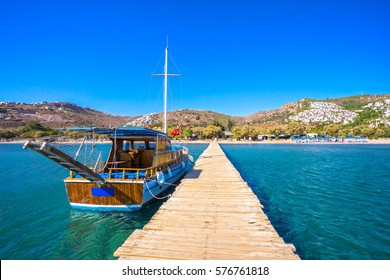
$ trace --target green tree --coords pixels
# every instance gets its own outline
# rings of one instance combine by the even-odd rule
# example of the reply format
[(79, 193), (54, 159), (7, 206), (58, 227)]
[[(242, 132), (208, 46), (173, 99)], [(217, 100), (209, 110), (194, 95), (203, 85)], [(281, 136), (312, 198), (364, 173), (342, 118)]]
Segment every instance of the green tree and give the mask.
[(257, 129), (253, 128), (251, 131), (250, 135), (248, 136), (252, 138), (252, 140), (257, 140), (259, 134)]
[(323, 123), (319, 123), (317, 124), (313, 127), (312, 128), (310, 131), (310, 132), (314, 132), (322, 135), (325, 134), (324, 125)]
[(362, 128), (359, 126), (355, 126), (357, 127), (354, 127), (351, 129), (352, 133), (354, 136), (358, 136), (362, 135)]
[(256, 130), (258, 135), (267, 134), (268, 133), (268, 129), (266, 127), (262, 126), (263, 127), (260, 127)]
[(348, 128), (342, 128), (339, 132), (339, 136), (344, 137), (350, 134), (351, 134), (351, 130)]
[(193, 133), (193, 130), (189, 127), (185, 127), (187, 128), (183, 128), (182, 131), (182, 136), (187, 138), (187, 139), (192, 137)]
[(74, 139), (77, 140), (82, 138), (86, 135), (85, 134), (84, 132), (74, 131), (69, 131), (71, 132), (67, 132), (66, 136), (67, 134), (67, 138), (68, 136), (70, 139)]
[(204, 139), (205, 135), (204, 137), (204, 132), (205, 128), (203, 127), (194, 127), (193, 129), (192, 127), (193, 134), (199, 139)]
[(222, 132), (222, 131), (221, 127), (217, 126), (209, 125), (204, 130), (204, 134), (205, 138), (210, 139), (217, 137), (221, 137), (220, 136)]
[(330, 124), (326, 126), (325, 125), (324, 130), (326, 135), (335, 136), (337, 136), (338, 135), (341, 128), (341, 126), (337, 124)]
[(19, 130), (23, 133), (33, 131), (47, 131), (48, 129), (48, 128), (43, 126), (42, 124), (37, 121), (33, 121), (29, 122)]
[(226, 127), (227, 130), (231, 131), (231, 130), (235, 124), (235, 123), (232, 119), (228, 119)]
[(276, 136), (277, 137), (283, 133), (283, 130), (281, 126), (271, 126), (273, 127), (269, 128), (269, 133)]
[(217, 120), (213, 120), (211, 123), (212, 126), (220, 127), (223, 132), (225, 129), (225, 127)]
[(385, 135), (385, 131), (383, 129), (379, 128), (377, 129), (376, 129), (374, 137), (377, 138), (383, 138)]
[(0, 131), (0, 139), (12, 139), (17, 137), (19, 135), (14, 131), (10, 131), (6, 130), (4, 131)]
[(369, 138), (372, 138), (373, 137), (375, 133), (375, 129), (368, 127), (363, 129), (361, 130), (363, 131), (361, 131), (363, 135)]
[(304, 130), (304, 127), (298, 122), (290, 122), (289, 124), (288, 122), (287, 129), (288, 133), (292, 135), (299, 135), (303, 134)]
[(242, 135), (241, 131), (241, 127), (237, 126), (236, 126), (232, 128), (233, 136), (233, 138), (237, 139), (241, 139)]
[(384, 137), (386, 138), (390, 138), (390, 127), (388, 127), (384, 129), (385, 134)]
[(247, 138), (251, 137), (255, 130), (254, 128), (248, 125), (244, 125), (244, 127), (242, 127), (241, 132), (241, 137), (246, 138)]

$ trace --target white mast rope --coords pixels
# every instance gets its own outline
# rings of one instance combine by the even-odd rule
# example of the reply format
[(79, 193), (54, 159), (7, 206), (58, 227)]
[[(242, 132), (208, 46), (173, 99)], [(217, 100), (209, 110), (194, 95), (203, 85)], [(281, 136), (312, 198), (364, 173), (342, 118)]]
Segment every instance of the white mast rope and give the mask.
[(77, 152), (76, 153), (75, 157), (73, 158), (76, 160), (77, 160), (77, 156), (78, 157), (81, 150), (83, 146), (86, 139), (86, 135), (84, 138), (83, 136), (83, 140)]
[(113, 166), (117, 167), (116, 160), (117, 145), (116, 136), (116, 128), (114, 128), (114, 150), (113, 161), (115, 165)]
[(95, 146), (95, 142), (94, 129), (92, 132), (92, 137), (91, 150), (89, 156), (91, 167), (94, 163), (94, 154)]
[(159, 65), (161, 61), (165, 54), (165, 51), (164, 51), (161, 56), (154, 68), (152, 72), (153, 73), (154, 73), (156, 69)]
[(99, 161), (100, 160), (102, 156), (102, 152), (100, 151), (99, 155), (96, 162), (95, 166), (93, 170), (96, 171)]
[(159, 155), (159, 136), (157, 133), (157, 137), (155, 151), (156, 161), (156, 165), (159, 165), (158, 157)]
[(181, 72), (177, 65), (176, 64), (170, 52), (169, 54), (168, 54), (176, 68), (181, 75)]
[(88, 146), (87, 148), (88, 140), (88, 135), (86, 132), (86, 137), (85, 135), (86, 141), (87, 142), (84, 146), (84, 165), (87, 165), (87, 154)]
[[(148, 84), (146, 84), (144, 89), (141, 94), (141, 99), (144, 100), (146, 94), (146, 98), (147, 102), (146, 104), (150, 104), (151, 86), (153, 77), (156, 70), (160, 65), (160, 63), (165, 54), (165, 51), (164, 51), (161, 56), (154, 68), (152, 72), (151, 71), (152, 75), (150, 77)], [(163, 92), (163, 83), (162, 85), (160, 94), (161, 93)], [(155, 98), (155, 96), (153, 96), (153, 101)]]
[[(183, 109), (183, 87), (182, 74), (173, 57), (171, 54), (172, 53), (168, 53), (169, 57), (173, 63), (176, 68), (176, 69), (180, 75), (181, 86), (180, 84), (181, 99), (180, 102), (181, 102), (181, 106)], [(170, 91), (171, 96), (172, 98), (172, 94)]]

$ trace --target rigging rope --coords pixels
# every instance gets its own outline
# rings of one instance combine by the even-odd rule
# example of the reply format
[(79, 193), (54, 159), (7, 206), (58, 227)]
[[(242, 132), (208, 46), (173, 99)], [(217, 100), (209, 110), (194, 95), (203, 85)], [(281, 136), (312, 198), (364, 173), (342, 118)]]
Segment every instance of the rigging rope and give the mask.
[(116, 160), (117, 145), (116, 136), (116, 128), (114, 128), (114, 147), (113, 160), (114, 164), (115, 162), (115, 167), (117, 167)]
[(179, 73), (181, 74), (181, 72), (177, 65), (176, 64), (170, 52), (169, 54), (168, 54), (175, 66)]
[[(180, 92), (181, 96), (180, 105), (183, 110), (183, 87), (182, 74), (180, 70), (175, 62), (170, 52), (169, 54), (168, 54), (171, 60), (176, 68), (176, 69), (180, 75)], [(168, 89), (170, 98), (170, 100), (173, 100), (173, 96), (171, 88), (172, 88), (168, 80), (169, 87), (168, 85)], [(172, 104), (172, 102), (169, 103)]]
[(165, 51), (164, 51), (161, 56), (159, 60), (155, 66), (155, 67), (152, 72), (153, 73), (154, 73), (156, 69), (159, 65), (161, 61), (165, 54)]
[[(153, 77), (154, 72), (155, 74), (156, 69), (159, 65), (165, 53), (166, 52), (163, 52), (160, 58), (154, 68), (152, 72), (151, 72), (152, 74), (149, 79), (149, 81), (147, 85), (145, 87), (141, 94), (140, 99), (141, 100), (145, 100), (145, 94), (146, 96), (146, 104), (149, 105), (150, 105), (151, 86)], [(153, 100), (155, 100), (155, 96), (153, 96)]]
[[(97, 144), (94, 138), (90, 138), (84, 137), (82, 143), (78, 142), (78, 141), (66, 143), (56, 143), (54, 142), (48, 143), (52, 146), (68, 155), (84, 165), (94, 166), (99, 159), (102, 160), (103, 154), (105, 158), (107, 153), (100, 149), (104, 146), (98, 148), (96, 145)], [(84, 154), (84, 156), (80, 155)]]

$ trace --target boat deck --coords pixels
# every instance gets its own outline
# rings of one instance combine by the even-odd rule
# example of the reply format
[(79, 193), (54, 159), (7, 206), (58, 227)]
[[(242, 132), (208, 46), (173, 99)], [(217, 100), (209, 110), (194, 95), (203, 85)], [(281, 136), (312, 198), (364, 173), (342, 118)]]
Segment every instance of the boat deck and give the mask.
[(251, 259), (292, 259), (296, 260), (300, 257), (294, 253), (295, 249), (292, 244), (286, 244), (276, 231), (262, 210), (263, 207), (256, 196), (231, 163), (217, 143), (212, 142), (199, 158), (191, 172), (187, 174), (170, 199), (164, 203), (142, 230), (135, 230), (125, 242), (113, 255), (123, 259), (169, 259), (192, 260), (222, 259), (226, 260)]

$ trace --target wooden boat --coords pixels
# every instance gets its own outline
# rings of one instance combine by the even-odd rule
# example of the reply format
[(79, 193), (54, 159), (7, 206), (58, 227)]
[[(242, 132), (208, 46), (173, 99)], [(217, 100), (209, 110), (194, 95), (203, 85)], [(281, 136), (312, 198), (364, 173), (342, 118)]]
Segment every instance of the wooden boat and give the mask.
[[(165, 79), (164, 118), (164, 132), (146, 128), (134, 127), (101, 128), (81, 127), (71, 129), (92, 135), (92, 141), (95, 135), (103, 134), (110, 135), (112, 145), (106, 161), (102, 161), (102, 153), (96, 160), (93, 156), (87, 163), (86, 156), (84, 162), (78, 158), (81, 150), (84, 145), (84, 140), (75, 155), (70, 155), (62, 150), (60, 145), (56, 146), (48, 142), (26, 142), (23, 148), (29, 148), (43, 155), (70, 170), (70, 176), (64, 180), (69, 201), (71, 206), (81, 209), (102, 210), (138, 210), (155, 199), (161, 199), (160, 194), (181, 178), (191, 167), (192, 158), (189, 154), (187, 148), (171, 144), (166, 132), (166, 104), (167, 78), (173, 74), (167, 74), (167, 66), (168, 48), (166, 48), (165, 70), (163, 75)], [(96, 145), (92, 144), (92, 149), (88, 155), (95, 154), (94, 149)]]
[(23, 147), (32, 149), (70, 170), (70, 176), (64, 180), (69, 201), (74, 208), (101, 210), (138, 210), (143, 206), (155, 199), (173, 183), (179, 180), (191, 167), (188, 151), (185, 147), (172, 145), (166, 134), (158, 131), (145, 128), (129, 127), (119, 127), (114, 129), (94, 128), (74, 128), (74, 130), (82, 131), (96, 135), (103, 134), (111, 134), (112, 146), (106, 161), (102, 161), (100, 155), (98, 161), (86, 165), (47, 142), (39, 143), (28, 141)]

